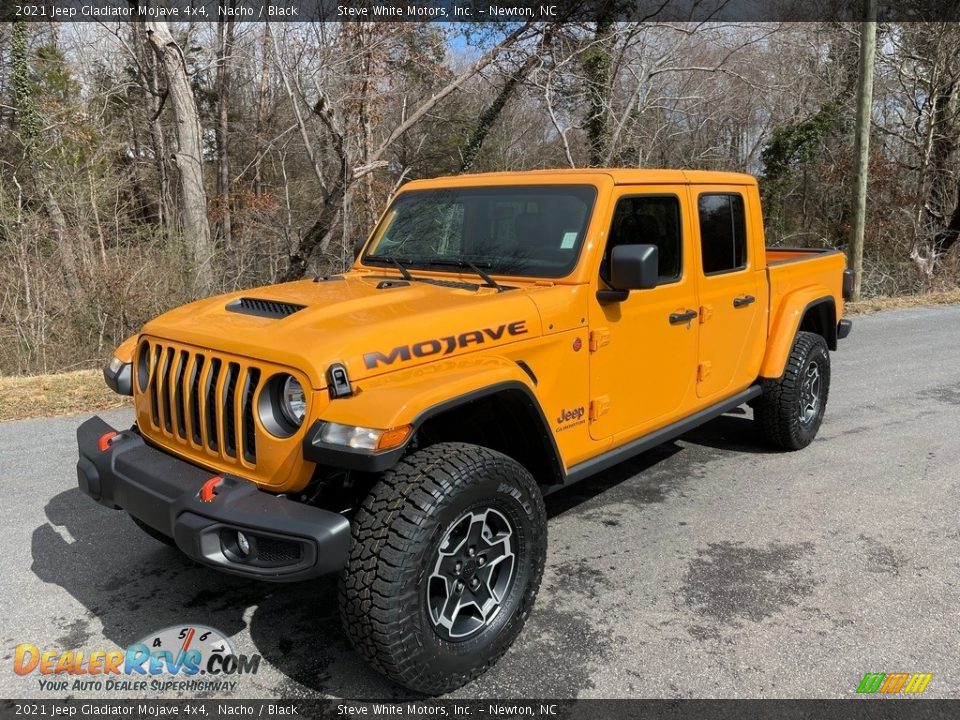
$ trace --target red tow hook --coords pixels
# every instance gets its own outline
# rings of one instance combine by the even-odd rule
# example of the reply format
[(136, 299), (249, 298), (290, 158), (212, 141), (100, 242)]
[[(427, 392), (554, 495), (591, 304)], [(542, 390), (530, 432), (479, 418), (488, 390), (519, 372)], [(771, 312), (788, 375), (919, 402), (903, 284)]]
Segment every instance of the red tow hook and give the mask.
[(98, 441), (98, 448), (100, 452), (106, 452), (110, 445), (112, 441), (118, 434), (116, 431), (109, 431), (101, 436)]
[(211, 502), (215, 499), (216, 491), (223, 482), (223, 478), (220, 476), (213, 476), (206, 481), (202, 486), (199, 493), (200, 500), (203, 502)]

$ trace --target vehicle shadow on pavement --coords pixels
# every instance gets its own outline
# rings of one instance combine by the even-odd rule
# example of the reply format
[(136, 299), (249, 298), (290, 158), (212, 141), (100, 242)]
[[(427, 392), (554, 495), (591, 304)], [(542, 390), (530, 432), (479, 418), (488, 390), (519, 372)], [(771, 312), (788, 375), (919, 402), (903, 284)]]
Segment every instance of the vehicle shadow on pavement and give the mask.
[(51, 637), (65, 649), (96, 645), (101, 631), (108, 641), (123, 649), (165, 626), (193, 623), (209, 625), (231, 637), (247, 627), (255, 648), (238, 643), (237, 652), (258, 653), (283, 675), (265, 687), (263, 674), (248, 682), (238, 676), (237, 697), (255, 695), (253, 683), (267, 696), (298, 697), (326, 694), (343, 697), (413, 698), (412, 694), (369, 669), (351, 647), (341, 629), (337, 610), (336, 577), (291, 584), (270, 584), (227, 575), (195, 564), (175, 549), (164, 546), (140, 531), (126, 514), (94, 504), (76, 488), (54, 496), (44, 508), (49, 522), (37, 527), (32, 534), (32, 571), (41, 581), (61, 586), (87, 609), (85, 614), (51, 618)]
[(764, 444), (758, 435), (753, 422), (752, 413), (741, 407), (717, 418), (681, 436), (681, 440), (705, 447), (739, 453), (768, 454), (776, 454), (784, 452)]
[(548, 518), (556, 517), (586, 502), (639, 475), (639, 481), (653, 495), (659, 496), (659, 484), (649, 484), (642, 474), (680, 452), (683, 448), (673, 443), (668, 443), (656, 447), (640, 455), (620, 463), (607, 470), (547, 496), (545, 501)]
[[(351, 647), (341, 629), (337, 606), (337, 577), (290, 584), (272, 584), (231, 576), (194, 563), (173, 548), (162, 545), (142, 532), (125, 513), (98, 506), (75, 488), (54, 496), (44, 508), (48, 520), (32, 533), (32, 571), (41, 581), (61, 586), (86, 609), (82, 616), (64, 609), (64, 616), (51, 618), (51, 638), (64, 648), (97, 647), (100, 634), (121, 649), (167, 626), (193, 623), (209, 625), (232, 637), (247, 628), (253, 648), (241, 637), (236, 650), (245, 654), (258, 653), (279, 673), (261, 673), (250, 681), (238, 678), (237, 696), (304, 697), (322, 695), (402, 700), (417, 696), (371, 670)], [(628, 492), (631, 503), (659, 503), (686, 474), (668, 460), (684, 450), (681, 444), (667, 443), (546, 498), (548, 517), (558, 517), (611, 490), (611, 500)], [(763, 452), (756, 443), (749, 417), (724, 416), (683, 437), (681, 441), (728, 450)], [(516, 692), (517, 666), (542, 662), (542, 649), (531, 636), (517, 644), (498, 666), (480, 680), (480, 689), (508, 685)], [(524, 689), (531, 697), (537, 694), (537, 685)]]

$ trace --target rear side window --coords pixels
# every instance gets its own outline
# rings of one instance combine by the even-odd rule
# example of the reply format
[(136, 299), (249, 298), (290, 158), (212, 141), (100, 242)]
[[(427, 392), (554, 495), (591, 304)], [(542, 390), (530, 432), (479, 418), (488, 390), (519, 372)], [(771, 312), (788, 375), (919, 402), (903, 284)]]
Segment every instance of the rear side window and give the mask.
[(605, 281), (609, 279), (610, 254), (613, 247), (623, 244), (651, 244), (657, 246), (659, 251), (659, 282), (665, 284), (678, 280), (681, 275), (681, 240), (682, 234), (679, 199), (675, 196), (627, 196), (621, 198), (616, 205), (606, 248), (601, 267), (601, 275)]
[(699, 197), (698, 204), (703, 272), (708, 275), (744, 269), (747, 264), (747, 251), (744, 200), (740, 194), (704, 194)]

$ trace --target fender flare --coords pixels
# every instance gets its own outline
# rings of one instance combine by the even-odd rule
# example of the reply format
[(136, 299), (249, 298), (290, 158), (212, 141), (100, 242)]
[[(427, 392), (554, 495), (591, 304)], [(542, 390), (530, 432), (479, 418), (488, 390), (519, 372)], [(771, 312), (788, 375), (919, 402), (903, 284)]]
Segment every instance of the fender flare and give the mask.
[[(828, 305), (836, 319), (836, 300), (822, 284), (798, 290), (786, 296), (781, 303), (781, 308), (771, 328), (768, 338), (767, 349), (760, 367), (759, 377), (775, 379), (782, 376), (797, 333), (804, 318), (810, 310), (822, 305)], [(830, 347), (836, 348), (836, 326), (833, 325), (833, 340), (828, 336), (827, 341)]]
[(125, 363), (129, 363), (133, 361), (140, 336), (139, 334), (134, 334), (123, 341), (114, 351), (114, 356)]
[[(532, 377), (518, 364), (504, 358), (490, 356), (483, 358), (451, 359), (378, 377), (369, 382), (359, 381), (355, 383), (359, 391), (354, 396), (333, 400), (303, 438), (303, 458), (321, 465), (370, 472), (382, 472), (396, 465), (406, 452), (417, 431), (424, 423), (440, 414), (480, 399), (506, 393), (519, 393), (538, 422), (541, 439), (549, 449), (556, 482), (560, 482), (566, 473), (557, 445), (536, 395)], [(323, 444), (315, 444), (312, 440), (326, 421), (385, 429), (412, 424), (414, 431), (403, 445), (393, 449), (376, 453)], [(390, 395), (402, 396), (402, 402), (390, 399)]]

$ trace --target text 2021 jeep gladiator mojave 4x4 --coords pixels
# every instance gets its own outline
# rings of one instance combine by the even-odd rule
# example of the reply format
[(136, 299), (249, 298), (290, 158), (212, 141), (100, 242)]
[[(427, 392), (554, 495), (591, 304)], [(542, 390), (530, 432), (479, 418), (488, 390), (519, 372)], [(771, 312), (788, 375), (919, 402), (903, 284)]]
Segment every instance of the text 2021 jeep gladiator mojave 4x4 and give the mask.
[(841, 313), (853, 279), (836, 249), (765, 249), (757, 181), (748, 175), (697, 171), (617, 169), (486, 174), (409, 182), (396, 194), (350, 271), (200, 300), (160, 316), (122, 344), (104, 372), (111, 389), (133, 397), (136, 425), (119, 432), (95, 416), (78, 428), (80, 489), (107, 507), (123, 509), (145, 532), (213, 568), (262, 580), (291, 581), (340, 572), (339, 600), (344, 629), (357, 650), (379, 671), (414, 690), (438, 695), (480, 675), (508, 649), (531, 611), (544, 569), (548, 533), (543, 496), (672, 438), (745, 403), (752, 405), (760, 438), (776, 447), (795, 451), (811, 443), (823, 419), (830, 381), (829, 353), (852, 329)]

